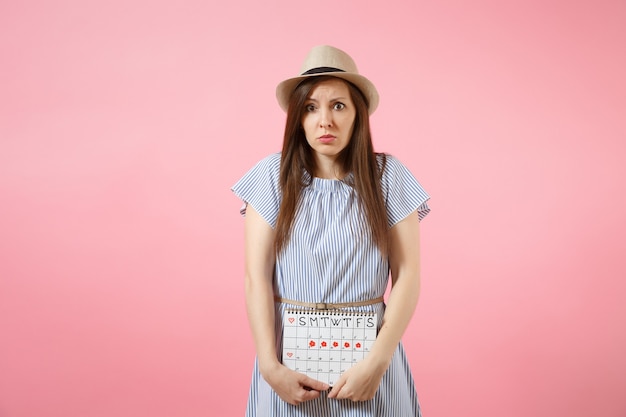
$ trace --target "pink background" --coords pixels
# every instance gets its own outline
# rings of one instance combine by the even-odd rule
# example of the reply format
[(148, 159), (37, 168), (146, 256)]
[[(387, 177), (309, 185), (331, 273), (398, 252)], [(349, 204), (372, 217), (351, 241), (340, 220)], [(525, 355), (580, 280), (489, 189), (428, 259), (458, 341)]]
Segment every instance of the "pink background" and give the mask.
[(243, 415), (254, 353), (244, 311), (242, 241), (243, 224), (229, 187), (260, 158), (280, 148), (284, 116), (273, 98), (276, 83), (296, 73), (308, 48), (325, 42), (347, 50), (381, 91), (381, 106), (372, 118), (376, 149), (398, 155), (431, 194), (432, 212), (422, 224), (423, 293), (405, 340), (426, 417), (626, 416), (625, 189), (626, 167), (626, 3), (622, 1), (491, 0), (438, 2), (234, 1), (40, 1), (26, 0), (0, 4), (0, 412), (1, 417), (230, 416)]

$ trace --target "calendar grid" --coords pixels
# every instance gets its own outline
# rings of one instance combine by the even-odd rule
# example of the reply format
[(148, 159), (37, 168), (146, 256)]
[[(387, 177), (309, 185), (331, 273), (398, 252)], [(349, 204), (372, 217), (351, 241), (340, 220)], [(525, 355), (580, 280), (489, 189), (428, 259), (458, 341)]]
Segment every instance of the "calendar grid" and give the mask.
[(364, 358), (371, 349), (376, 337), (377, 314), (366, 312), (344, 312), (337, 310), (322, 311), (308, 310), (285, 310), (283, 318), (283, 346), (282, 357), (284, 365), (317, 380), (324, 382), (332, 386), (338, 379), (342, 373)]

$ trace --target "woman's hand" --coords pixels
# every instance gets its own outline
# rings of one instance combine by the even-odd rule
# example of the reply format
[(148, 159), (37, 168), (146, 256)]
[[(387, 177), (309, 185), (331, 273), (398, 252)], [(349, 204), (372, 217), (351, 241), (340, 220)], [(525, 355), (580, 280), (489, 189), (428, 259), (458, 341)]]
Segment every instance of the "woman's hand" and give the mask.
[(327, 398), (344, 399), (348, 399), (354, 401), (364, 401), (371, 400), (374, 396), (379, 387), (382, 378), (389, 364), (381, 363), (376, 363), (368, 357), (367, 357), (344, 372), (333, 387)]
[(321, 392), (329, 389), (329, 385), (316, 380), (298, 372), (291, 370), (280, 363), (270, 371), (264, 372), (263, 377), (278, 395), (283, 400), (293, 405), (298, 405), (303, 402), (315, 399), (319, 397)]

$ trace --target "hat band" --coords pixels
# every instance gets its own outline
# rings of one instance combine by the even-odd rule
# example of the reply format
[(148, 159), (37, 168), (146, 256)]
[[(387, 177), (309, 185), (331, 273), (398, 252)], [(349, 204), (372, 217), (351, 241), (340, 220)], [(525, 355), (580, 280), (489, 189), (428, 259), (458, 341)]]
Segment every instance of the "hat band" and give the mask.
[(334, 72), (346, 72), (344, 70), (332, 67), (317, 67), (309, 70), (301, 74), (302, 75), (307, 75), (323, 73)]

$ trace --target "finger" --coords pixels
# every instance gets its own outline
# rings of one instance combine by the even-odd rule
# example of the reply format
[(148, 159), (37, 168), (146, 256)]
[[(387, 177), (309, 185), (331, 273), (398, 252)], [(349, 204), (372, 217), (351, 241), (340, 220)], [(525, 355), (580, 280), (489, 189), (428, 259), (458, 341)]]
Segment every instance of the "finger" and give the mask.
[(322, 382), (309, 377), (303, 375), (303, 377), (299, 382), (304, 386), (316, 391), (324, 391), (329, 389), (329, 385)]
[(307, 401), (309, 401), (318, 398), (322, 394), (318, 391), (312, 390), (308, 391), (304, 391), (306, 392), (301, 396), (302, 402)]
[(332, 388), (328, 396), (328, 398), (337, 398), (340, 393), (341, 390), (345, 384), (346, 380), (345, 380), (342, 375)]

